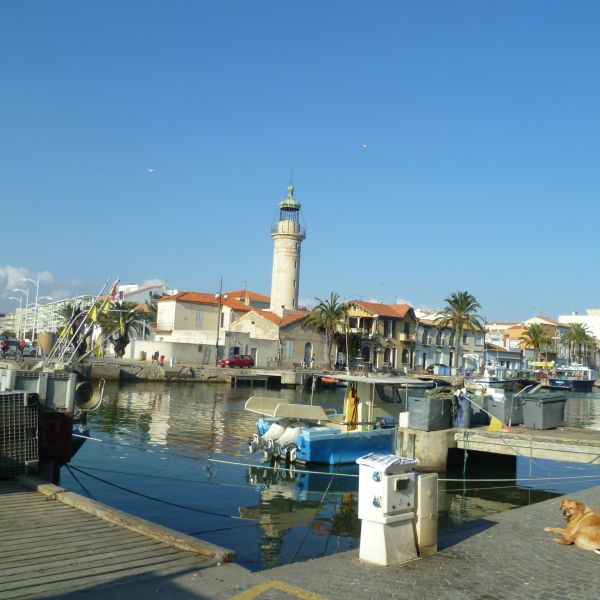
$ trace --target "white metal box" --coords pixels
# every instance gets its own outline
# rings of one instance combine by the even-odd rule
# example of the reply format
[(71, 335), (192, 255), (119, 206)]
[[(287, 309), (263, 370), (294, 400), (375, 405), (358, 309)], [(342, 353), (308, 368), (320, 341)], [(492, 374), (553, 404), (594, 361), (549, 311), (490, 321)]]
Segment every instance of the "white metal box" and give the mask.
[(392, 455), (370, 454), (357, 460), (359, 467), (359, 508), (358, 515), (359, 519), (380, 523), (389, 523), (402, 518), (414, 510), (415, 502), (415, 475), (412, 469), (418, 464), (417, 460)]

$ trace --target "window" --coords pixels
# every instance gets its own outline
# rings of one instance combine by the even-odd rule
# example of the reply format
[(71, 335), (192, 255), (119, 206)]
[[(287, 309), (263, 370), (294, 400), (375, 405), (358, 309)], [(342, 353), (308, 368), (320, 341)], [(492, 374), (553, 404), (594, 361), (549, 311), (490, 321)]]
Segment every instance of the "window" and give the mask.
[(411, 335), (410, 334), (410, 324), (407, 322), (405, 322), (404, 325), (404, 334), (407, 336)]
[(224, 321), (225, 315), (222, 311), (221, 313), (220, 318), (220, 327), (223, 328), (224, 328)]
[(462, 341), (463, 343), (467, 343), (468, 339), (468, 332), (464, 332), (463, 334)]
[(384, 337), (389, 338), (393, 338), (394, 334), (394, 320), (390, 319), (385, 319), (384, 324)]
[(285, 353), (286, 359), (292, 359), (294, 355), (294, 340), (286, 340), (285, 345)]
[(443, 332), (442, 330), (438, 330), (436, 337), (436, 345), (441, 346), (443, 343)]
[(200, 310), (196, 310), (195, 313), (195, 328), (198, 329), (203, 329), (204, 313)]

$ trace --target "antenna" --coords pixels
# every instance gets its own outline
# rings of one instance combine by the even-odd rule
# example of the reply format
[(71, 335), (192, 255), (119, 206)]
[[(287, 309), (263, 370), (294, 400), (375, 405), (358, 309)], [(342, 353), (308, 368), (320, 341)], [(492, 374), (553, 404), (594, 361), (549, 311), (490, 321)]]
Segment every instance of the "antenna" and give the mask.
[(293, 167), (290, 167), (290, 185), (293, 185)]

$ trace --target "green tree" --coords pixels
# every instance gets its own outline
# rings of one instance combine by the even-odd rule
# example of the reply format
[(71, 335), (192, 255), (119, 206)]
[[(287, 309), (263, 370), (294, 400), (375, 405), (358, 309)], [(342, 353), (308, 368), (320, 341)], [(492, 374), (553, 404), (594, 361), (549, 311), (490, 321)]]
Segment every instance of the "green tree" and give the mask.
[(560, 341), (569, 347), (569, 361), (572, 357), (579, 362), (583, 362), (583, 357), (587, 358), (589, 350), (596, 348), (596, 343), (595, 339), (585, 324), (577, 323), (572, 323), (562, 337)]
[(75, 302), (66, 302), (59, 307), (56, 312), (58, 317), (61, 319), (61, 326), (64, 326), (68, 324), (76, 313), (77, 308)]
[(522, 341), (534, 350), (535, 360), (539, 360), (540, 351), (544, 346), (549, 347), (552, 343), (552, 338), (544, 327), (538, 323), (533, 323), (528, 326), (520, 338)]
[(336, 293), (332, 292), (329, 299), (323, 300), (316, 298), (317, 303), (308, 316), (304, 321), (303, 326), (305, 328), (310, 326), (325, 333), (325, 346), (330, 370), (332, 366), (332, 350), (336, 336), (339, 332), (343, 330), (343, 325), (347, 320), (347, 305), (340, 301), (340, 296)]
[(476, 312), (481, 306), (474, 296), (466, 291), (458, 291), (451, 294), (444, 300), (446, 306), (435, 320), (435, 324), (438, 329), (450, 329), (454, 331), (455, 343), (455, 367), (460, 368), (462, 365), (461, 342), (462, 343), (463, 332), (469, 331), (476, 332), (483, 332), (484, 329), (480, 317)]
[(103, 338), (109, 340), (112, 345), (116, 356), (123, 358), (127, 346), (130, 342), (130, 337), (132, 332), (139, 334), (143, 328), (143, 323), (149, 323), (151, 318), (147, 312), (137, 309), (138, 303), (125, 302), (110, 302), (108, 311), (99, 310), (97, 317), (97, 321), (101, 329)]

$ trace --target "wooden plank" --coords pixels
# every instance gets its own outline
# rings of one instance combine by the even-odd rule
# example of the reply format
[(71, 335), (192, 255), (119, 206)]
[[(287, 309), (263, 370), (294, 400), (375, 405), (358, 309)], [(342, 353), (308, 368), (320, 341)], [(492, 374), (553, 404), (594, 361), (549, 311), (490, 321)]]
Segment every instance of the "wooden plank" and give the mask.
[[(107, 551), (114, 549), (119, 549), (127, 546), (133, 548), (147, 546), (149, 545), (148, 539), (126, 540), (112, 536), (103, 538), (99, 535), (95, 535), (93, 541), (86, 540), (79, 543), (73, 543), (56, 547), (47, 546), (41, 549), (31, 548), (20, 549), (16, 548), (6, 552), (0, 552), (0, 564), (3, 568), (14, 562), (26, 564), (31, 561), (38, 561), (48, 557), (52, 558), (57, 557), (67, 557), (72, 554), (76, 555), (81, 553), (86, 554), (94, 554), (99, 556)], [(163, 543), (156, 541), (151, 541), (150, 545), (159, 546)]]
[(111, 564), (104, 563), (92, 569), (87, 569), (81, 573), (71, 569), (65, 573), (48, 575), (40, 578), (30, 578), (23, 580), (8, 582), (0, 581), (0, 599), (15, 597), (11, 592), (31, 588), (43, 591), (46, 596), (53, 587), (58, 591), (66, 591), (86, 587), (98, 579), (105, 581), (111, 581), (125, 577), (131, 574), (139, 573), (172, 566), (195, 565), (206, 564), (206, 560), (200, 555), (191, 555), (187, 552), (175, 549), (176, 554), (167, 557), (161, 556)]
[[(125, 574), (121, 574), (115, 577), (111, 574), (100, 574), (92, 576), (83, 575), (75, 579), (56, 582), (52, 584), (38, 584), (7, 591), (0, 591), (0, 600), (11, 600), (15, 599), (26, 600), (84, 590), (91, 587), (97, 588), (113, 584), (126, 577), (128, 583), (146, 580), (173, 574), (192, 568), (200, 569), (217, 564), (200, 555), (196, 555), (192, 558), (156, 565), (150, 570), (143, 567), (132, 569)], [(107, 588), (107, 597), (111, 592)]]
[(90, 524), (84, 528), (79, 524), (75, 523), (71, 523), (60, 526), (51, 526), (41, 527), (37, 529), (29, 530), (18, 530), (10, 532), (9, 531), (3, 532), (2, 537), (3, 542), (11, 540), (21, 540), (21, 543), (27, 543), (27, 540), (32, 540), (34, 544), (36, 540), (54, 537), (55, 540), (66, 534), (77, 533), (80, 538), (83, 530), (90, 531), (100, 530), (104, 528), (105, 524), (101, 522), (94, 524)]
[(121, 565), (137, 561), (159, 558), (168, 560), (174, 557), (187, 556), (184, 552), (173, 547), (167, 547), (163, 544), (157, 543), (157, 545), (146, 544), (140, 547), (132, 547), (128, 546), (108, 551), (101, 554), (91, 554), (74, 553), (66, 559), (54, 560), (20, 565), (9, 568), (0, 568), (0, 587), (7, 583), (24, 580), (34, 581), (38, 578), (43, 579), (64, 574), (76, 570), (92, 572), (99, 563), (104, 568), (110, 565)]
[(0, 538), (0, 599), (19, 598), (36, 598), (67, 593), (93, 586), (114, 584), (125, 578), (129, 581), (133, 578), (147, 579), (156, 577), (163, 573), (180, 571), (191, 568), (202, 568), (233, 557), (231, 552), (187, 535), (147, 522), (55, 486), (43, 483), (31, 486), (44, 494), (28, 491), (15, 485), (3, 485), (0, 481), (0, 525), (4, 530)]

